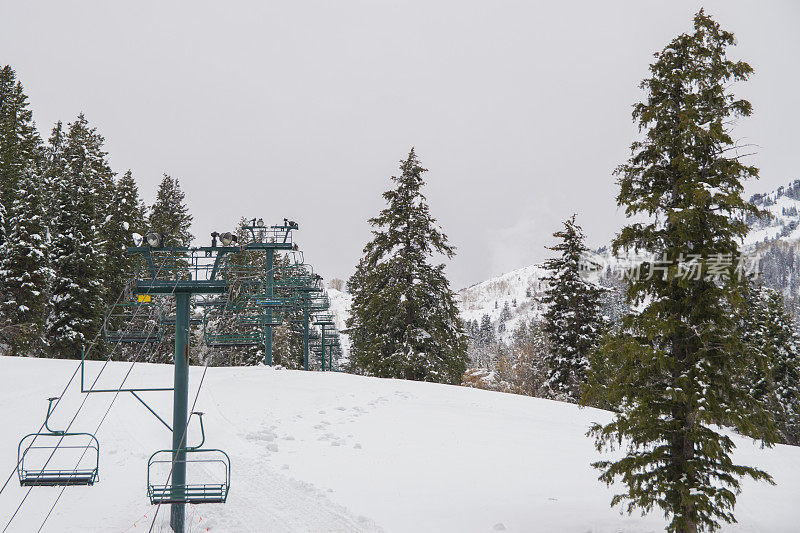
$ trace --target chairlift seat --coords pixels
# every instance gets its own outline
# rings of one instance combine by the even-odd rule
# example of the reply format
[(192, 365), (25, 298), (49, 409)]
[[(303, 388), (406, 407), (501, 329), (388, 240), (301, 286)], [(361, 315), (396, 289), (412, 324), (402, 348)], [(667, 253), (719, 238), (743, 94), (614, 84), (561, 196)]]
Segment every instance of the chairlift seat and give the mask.
[[(18, 446), (17, 467), (19, 481), (21, 486), (91, 486), (99, 480), (99, 441), (93, 434), (82, 432), (69, 432), (52, 430), (48, 424), (53, 402), (59, 398), (48, 398), (49, 403), (43, 431), (28, 434), (21, 439)], [(61, 468), (62, 464), (69, 465), (73, 468)]]
[(225, 503), (229, 492), (230, 484), (230, 459), (227, 453), (219, 449), (185, 448), (186, 457), (182, 460), (187, 466), (194, 465), (217, 470), (218, 477), (222, 479), (215, 479), (213, 483), (187, 483), (181, 486), (176, 486), (170, 483), (170, 478), (163, 484), (156, 483), (153, 479), (156, 474), (154, 468), (160, 466), (167, 470), (171, 470), (174, 450), (160, 450), (152, 454), (148, 462), (147, 482), (149, 499), (152, 504), (188, 503), (193, 504), (216, 503)]
[(160, 504), (183, 503), (195, 504), (212, 503), (225, 503), (227, 498), (228, 484), (202, 484), (200, 485), (185, 485), (182, 491), (176, 491), (182, 495), (174, 496), (173, 485), (151, 485), (147, 488), (151, 504)]
[(91, 486), (97, 481), (99, 477), (97, 469), (68, 470), (35, 470), (21, 469), (19, 475), (20, 482), (21, 486)]

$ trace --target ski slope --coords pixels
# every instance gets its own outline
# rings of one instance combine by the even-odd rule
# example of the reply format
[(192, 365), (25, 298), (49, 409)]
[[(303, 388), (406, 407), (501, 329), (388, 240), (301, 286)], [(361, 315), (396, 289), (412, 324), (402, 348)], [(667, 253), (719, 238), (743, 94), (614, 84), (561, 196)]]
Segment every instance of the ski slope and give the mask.
[[(225, 449), (232, 459), (232, 481), (228, 504), (187, 507), (188, 531), (237, 532), (580, 532), (662, 532), (665, 522), (660, 514), (630, 517), (608, 507), (612, 492), (599, 482), (589, 463), (600, 457), (585, 433), (591, 422), (609, 420), (610, 413), (551, 401), (453, 386), (361, 377), (336, 373), (316, 373), (251, 367), (208, 369), (196, 408), (205, 412), (206, 446)], [(97, 435), (101, 443), (99, 483), (93, 487), (67, 487), (42, 531), (52, 532), (147, 532), (154, 512), (146, 497), (146, 462), (152, 451), (169, 447), (170, 433), (129, 394), (119, 396)], [(70, 361), (0, 357), (0, 465), (3, 482), (15, 463), (18, 438), (41, 426), (49, 397), (58, 394), (77, 363)], [(774, 475), (777, 487), (746, 481), (735, 513), (741, 523), (723, 528), (727, 532), (791, 532), (800, 524), (800, 448), (782, 446), (765, 450), (737, 436), (736, 461), (761, 466)], [(7, 531), (36, 532), (61, 488), (35, 487)], [(169, 386), (173, 377), (170, 366), (136, 364), (126, 386)], [(90, 396), (72, 429), (93, 432), (114, 395), (99, 394)], [(76, 381), (54, 414), (51, 426), (59, 430), (66, 425), (82, 398)], [(0, 496), (0, 531), (26, 492), (14, 480)], [(129, 363), (112, 363), (96, 386), (118, 387)], [(170, 393), (152, 392), (145, 397), (166, 420), (171, 420)], [(190, 376), (190, 407), (203, 369), (193, 366)], [(154, 531), (167, 531), (168, 508), (161, 508)], [(93, 362), (86, 371), (91, 383), (101, 363)], [(189, 435), (190, 446), (200, 437), (194, 420)]]

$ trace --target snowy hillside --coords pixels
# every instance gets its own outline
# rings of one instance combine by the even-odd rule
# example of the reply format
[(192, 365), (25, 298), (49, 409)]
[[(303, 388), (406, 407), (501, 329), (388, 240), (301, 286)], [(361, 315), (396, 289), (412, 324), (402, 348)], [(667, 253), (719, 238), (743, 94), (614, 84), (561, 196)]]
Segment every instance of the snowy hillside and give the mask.
[(462, 314), (462, 318), (466, 321), (480, 321), (484, 314), (488, 315), (493, 323), (497, 323), (504, 308), (508, 305), (511, 317), (506, 323), (505, 337), (511, 334), (521, 321), (527, 321), (540, 316), (542, 310), (537, 298), (546, 287), (546, 282), (541, 280), (549, 273), (539, 265), (531, 265), (473, 285), (458, 292), (458, 301)]
[[(541, 265), (531, 265), (473, 285), (458, 292), (463, 318), (468, 321), (475, 320), (480, 321), (483, 315), (488, 315), (493, 324), (497, 325), (504, 306), (508, 302), (511, 319), (506, 321), (505, 332), (498, 335), (502, 339), (507, 340), (518, 324), (541, 316), (542, 309), (532, 297), (542, 293), (546, 288), (546, 283), (541, 279), (549, 274)], [(768, 193), (753, 196), (750, 201), (773, 216), (769, 219), (751, 221), (752, 228), (744, 243), (747, 248), (764, 248), (763, 243), (779, 243), (784, 247), (800, 249), (800, 180), (795, 180), (790, 184)], [(618, 259), (612, 256), (607, 248), (603, 248), (593, 256), (596, 261), (605, 267), (607, 274), (618, 279), (622, 268), (634, 262), (635, 258)], [(792, 266), (774, 265), (775, 259), (767, 255), (762, 257), (762, 269), (772, 274), (776, 284), (787, 284), (788, 277), (784, 271)], [(518, 306), (512, 305), (515, 299)], [(778, 273), (771, 273), (777, 269)]]
[[(599, 483), (589, 463), (599, 457), (585, 433), (591, 421), (609, 421), (610, 413), (546, 400), (444, 385), (362, 377), (343, 374), (276, 370), (265, 367), (209, 368), (196, 408), (206, 412), (206, 447), (219, 447), (231, 454), (232, 480), (228, 503), (188, 507), (189, 531), (234, 532), (351, 532), (356, 531), (437, 532), (655, 532), (664, 530), (661, 514), (627, 517), (608, 506), (612, 491)], [(93, 487), (67, 487), (43, 531), (61, 532), (147, 531), (154, 512), (146, 497), (146, 462), (152, 451), (169, 446), (171, 434), (128, 394), (118, 397), (100, 431), (100, 482)], [(746, 481), (735, 512), (740, 524), (724, 528), (732, 532), (791, 532), (800, 521), (800, 449), (783, 445), (765, 450), (736, 436), (735, 461), (762, 466), (776, 477), (777, 487)], [(0, 417), (4, 422), (0, 440), (0, 463), (6, 476), (15, 463), (18, 438), (40, 426), (46, 407), (45, 398), (59, 392), (75, 365), (74, 361), (0, 357)], [(23, 532), (36, 531), (59, 493), (60, 488), (35, 487), (8, 530)], [(113, 395), (91, 395), (72, 429), (94, 431)], [(138, 364), (127, 385), (162, 385), (172, 382), (170, 366)], [(0, 497), (0, 525), (5, 526), (25, 493), (14, 481)], [(64, 427), (82, 398), (74, 385), (52, 418), (52, 427)], [(111, 364), (99, 386), (118, 386), (128, 363)], [(169, 393), (148, 393), (148, 399), (164, 416), (170, 413)], [(194, 367), (189, 378), (192, 400), (203, 369)], [(157, 531), (166, 531), (167, 509), (160, 509)], [(189, 443), (198, 441), (197, 426), (191, 427)], [(100, 366), (94, 362), (90, 375)]]
[(789, 242), (797, 241), (800, 237), (799, 217), (800, 205), (800, 180), (796, 180), (787, 186), (783, 186), (769, 193), (752, 196), (750, 201), (755, 205), (768, 211), (773, 217), (768, 220), (754, 221), (751, 231), (746, 240), (746, 244), (754, 244), (772, 240), (779, 239)]

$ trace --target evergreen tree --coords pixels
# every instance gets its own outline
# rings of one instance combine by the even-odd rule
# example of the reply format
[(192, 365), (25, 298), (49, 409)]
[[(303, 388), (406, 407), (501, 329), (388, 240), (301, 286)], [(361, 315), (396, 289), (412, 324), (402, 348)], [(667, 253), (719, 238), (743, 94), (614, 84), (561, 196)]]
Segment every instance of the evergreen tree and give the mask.
[(189, 232), (193, 218), (185, 204), (185, 194), (180, 187), (179, 180), (164, 174), (158, 190), (155, 203), (151, 206), (148, 222), (152, 231), (165, 234), (167, 246), (189, 246), (195, 237)]
[(1, 309), (3, 322), (0, 328), (4, 344), (10, 348), (10, 355), (37, 355), (41, 353), (43, 345), (44, 324), (48, 301), (47, 287), (50, 277), (48, 262), (48, 251), (45, 239), (46, 228), (45, 224), (41, 182), (30, 167), (19, 181), (9, 213), (8, 238), (0, 248), (0, 277), (2, 277), (5, 296)]
[[(16, 196), (22, 182), (28, 173), (38, 173), (41, 160), (41, 140), (35, 126), (27, 98), (14, 70), (10, 66), (0, 67), (0, 262), (4, 270), (8, 270), (14, 260), (8, 255), (13, 249), (4, 247), (6, 237), (12, 230), (11, 226), (14, 216), (11, 212), (16, 207)], [(0, 301), (6, 302), (5, 310), (12, 313), (0, 316), (0, 320), (3, 324), (0, 334), (12, 343), (9, 347), (13, 353), (24, 346), (29, 333), (36, 329), (35, 323), (17, 323), (16, 319), (30, 319), (35, 312), (27, 313), (26, 317), (20, 317), (18, 307), (14, 307), (11, 302), (16, 302), (18, 298), (29, 299), (24, 295), (19, 293), (21, 282), (18, 269), (13, 275), (18, 277), (14, 279), (0, 278)], [(12, 253), (19, 254), (21, 251), (16, 244)]]
[(800, 347), (782, 296), (778, 291), (760, 287), (755, 287), (748, 291), (741, 328), (741, 336), (752, 351), (750, 363), (741, 375), (743, 382), (741, 386), (747, 390), (750, 396), (758, 400), (774, 422), (781, 442), (794, 445), (800, 444)]
[(570, 401), (577, 401), (589, 362), (589, 352), (594, 347), (603, 327), (601, 308), (602, 289), (582, 277), (581, 272), (582, 258), (587, 249), (584, 244), (584, 235), (580, 226), (575, 223), (575, 214), (563, 223), (564, 229), (553, 234), (562, 241), (549, 249), (561, 254), (548, 260), (544, 265), (552, 274), (542, 279), (548, 282), (548, 287), (542, 300), (546, 307), (543, 326), (549, 340), (551, 351), (548, 357), (548, 385), (557, 396)]
[[(735, 328), (735, 311), (741, 303), (742, 283), (735, 270), (741, 239), (747, 232), (744, 214), (758, 215), (758, 209), (741, 198), (743, 180), (757, 177), (757, 169), (743, 164), (731, 149), (734, 145), (728, 127), (734, 117), (751, 115), (751, 105), (730, 95), (730, 83), (746, 79), (753, 70), (744, 62), (727, 59), (726, 49), (735, 39), (701, 10), (694, 18), (694, 31), (676, 37), (656, 57), (642, 86), (647, 92), (647, 100), (634, 106), (633, 114), (645, 136), (633, 144), (631, 159), (618, 169), (620, 192), (616, 200), (628, 216), (645, 219), (624, 227), (613, 242), (614, 251), (635, 250), (653, 254), (640, 268), (645, 275), (629, 277), (628, 300), (638, 310), (623, 317), (621, 335), (612, 336), (597, 355), (615, 370), (600, 387), (601, 380), (589, 380), (586, 402), (602, 398), (620, 407), (612, 423), (591, 428), (599, 450), (625, 443), (625, 454), (617, 460), (594, 463), (602, 472), (600, 479), (609, 484), (619, 477), (625, 485), (624, 492), (613, 497), (612, 505), (627, 502), (626, 511), (662, 509), (669, 520), (667, 531), (682, 533), (713, 531), (735, 520), (732, 512), (742, 476), (772, 481), (768, 474), (756, 468), (732, 463), (733, 440), (716, 426), (724, 421), (746, 436), (772, 441), (775, 434), (757, 401), (734, 383), (748, 363), (747, 351)], [(698, 266), (686, 272), (689, 260)]]
[(51, 147), (49, 151), (55, 158), (47, 163), (52, 168), (54, 195), (54, 212), (56, 216), (51, 227), (52, 242), (51, 247), (52, 266), (54, 274), (51, 290), (52, 310), (48, 325), (51, 355), (61, 358), (75, 358), (80, 356), (81, 348), (98, 333), (104, 310), (103, 268), (105, 264), (104, 237), (101, 233), (110, 199), (113, 176), (102, 149), (103, 139), (81, 114), (69, 127), (61, 148)]
[(499, 321), (502, 323), (510, 319), (511, 318), (511, 314), (510, 310), (509, 303), (506, 301), (502, 310), (499, 317)]
[(488, 314), (482, 315), (480, 325), (478, 329), (478, 336), (480, 344), (484, 346), (489, 346), (495, 343), (495, 338), (494, 329), (490, 318)]
[(13, 203), (15, 194), (25, 173), (32, 170), (36, 172), (41, 161), (41, 140), (37, 131), (28, 102), (21, 83), (17, 80), (15, 71), (8, 65), (0, 69), (0, 203), (8, 209)]
[(429, 261), (435, 252), (452, 258), (454, 250), (431, 216), (424, 196), (421, 192), (423, 168), (412, 148), (407, 159), (401, 163), (401, 176), (391, 178), (397, 187), (383, 194), (388, 205), (378, 216), (370, 220), (375, 238), (364, 247), (364, 255), (348, 284), (353, 300), (350, 318), (347, 323), (352, 343), (352, 360), (361, 371), (378, 376), (459, 384), (467, 362), (467, 340), (455, 301), (455, 296), (444, 273), (444, 264), (432, 265)]
[[(185, 204), (185, 195), (181, 188), (178, 180), (164, 173), (158, 189), (156, 200), (149, 210), (148, 223), (148, 230), (163, 234), (165, 238), (164, 246), (188, 247), (194, 238), (189, 231), (193, 217), (189, 213), (188, 208)], [(148, 362), (171, 363), (174, 357), (174, 328), (167, 328), (162, 342), (158, 344), (156, 349), (148, 352)], [(168, 316), (175, 316), (175, 302), (173, 297), (158, 297), (157, 305), (162, 312)], [(212, 364), (220, 364), (227, 359), (235, 359), (234, 355), (223, 353), (212, 354)], [(185, 264), (179, 261), (178, 269), (184, 268)], [(168, 274), (180, 276), (180, 271)], [(194, 346), (190, 348), (195, 350), (199, 347)]]
[(109, 212), (103, 225), (104, 243), (106, 261), (105, 268), (105, 301), (111, 303), (115, 301), (133, 272), (135, 261), (126, 251), (127, 247), (134, 245), (133, 233), (142, 235), (146, 232), (145, 207), (139, 196), (137, 186), (129, 169), (118, 181), (114, 186), (112, 200), (109, 206)]
[(65, 144), (65, 134), (62, 122), (58, 121), (54, 126), (43, 150), (43, 193), (45, 200), (45, 216), (52, 226), (57, 218), (58, 212), (56, 206), (57, 186), (65, 171), (65, 159), (63, 155)]

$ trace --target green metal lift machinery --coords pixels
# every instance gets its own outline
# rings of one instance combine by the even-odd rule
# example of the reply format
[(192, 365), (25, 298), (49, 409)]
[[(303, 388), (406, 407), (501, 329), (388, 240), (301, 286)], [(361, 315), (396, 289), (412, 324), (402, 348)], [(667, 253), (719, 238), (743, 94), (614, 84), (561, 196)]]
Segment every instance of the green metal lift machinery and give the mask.
[[(298, 225), (285, 219), (283, 225), (264, 226), (262, 219), (240, 226), (241, 241), (231, 233), (212, 233), (212, 245), (205, 247), (163, 247), (164, 235), (148, 232), (145, 245), (127, 248), (128, 254), (136, 258), (135, 271), (126, 291), (128, 297), (108, 310), (103, 330), (106, 341), (116, 343), (157, 343), (174, 326), (175, 338), (173, 387), (127, 388), (110, 389), (85, 387), (84, 358), (80, 365), (82, 393), (110, 393), (129, 392), (151, 412), (172, 434), (172, 448), (155, 451), (148, 461), (147, 486), (150, 503), (171, 505), (170, 526), (177, 533), (185, 532), (185, 503), (225, 503), (230, 487), (230, 458), (223, 450), (202, 448), (205, 438), (202, 413), (197, 412), (202, 438), (197, 446), (187, 446), (188, 402), (189, 335), (191, 326), (202, 324), (207, 346), (264, 346), (266, 365), (272, 365), (272, 328), (287, 322), (294, 333), (304, 335), (304, 370), (309, 370), (311, 353), (319, 357), (319, 370), (334, 370), (334, 361), (342, 354), (339, 337), (321, 277), (302, 261), (274, 268), (275, 252), (299, 252), (291, 233)], [(52, 430), (48, 425), (54, 399), (50, 398), (43, 431), (26, 435), (18, 446), (18, 475), (22, 486), (55, 486), (92, 485), (99, 480), (99, 442), (93, 434)], [(141, 392), (173, 392), (173, 418), (171, 426), (142, 399)], [(222, 481), (216, 483), (188, 483), (187, 464), (219, 467)], [(81, 454), (76, 466), (70, 469), (46, 468), (54, 454), (71, 450)], [(158, 483), (154, 478), (155, 470), (169, 466), (166, 483)], [(189, 315), (192, 301), (204, 309), (203, 319)], [(175, 297), (175, 313), (167, 313), (167, 297)], [(51, 455), (43, 465), (32, 456), (47, 452)]]
[[(286, 223), (281, 226), (267, 226), (254, 222), (241, 228), (248, 237), (240, 243), (231, 233), (212, 234), (212, 245), (207, 247), (161, 247), (163, 237), (156, 234), (147, 234), (147, 246), (132, 247), (126, 251), (137, 259), (133, 288), (137, 294), (156, 295), (175, 295), (175, 333), (172, 442), (171, 449), (157, 451), (148, 463), (148, 491), (151, 501), (171, 504), (170, 524), (174, 532), (184, 533), (185, 503), (205, 503), (226, 501), (230, 481), (211, 488), (186, 482), (186, 465), (193, 460), (186, 457), (206, 453), (220, 453), (214, 450), (202, 450), (198, 447), (186, 447), (186, 436), (188, 421), (188, 381), (190, 314), (190, 300), (197, 295), (215, 295), (224, 296), (226, 309), (232, 310), (232, 320), (245, 320), (273, 313), (273, 308), (255, 305), (256, 309), (269, 310), (254, 315), (252, 306), (239, 302), (233, 293), (237, 286), (242, 286), (241, 271), (228, 260), (232, 255), (252, 253), (263, 254), (265, 274), (259, 278), (264, 285), (264, 297), (272, 296), (272, 268), (275, 251), (296, 249), (292, 239), (291, 231), (299, 228), (296, 223)], [(166, 483), (156, 484), (149, 479), (151, 468), (160, 462), (164, 455), (170, 456), (170, 474)], [(269, 363), (271, 363), (272, 319), (262, 322), (265, 331), (263, 339)], [(229, 459), (224, 455), (220, 460), (225, 464), (228, 481), (230, 476)], [(221, 241), (221, 247), (216, 244), (217, 236)]]

